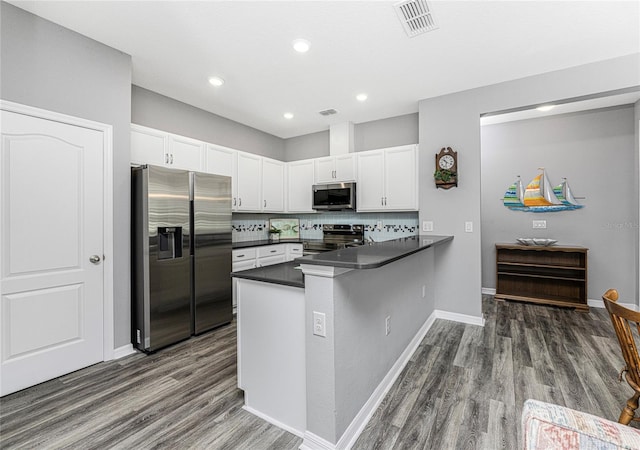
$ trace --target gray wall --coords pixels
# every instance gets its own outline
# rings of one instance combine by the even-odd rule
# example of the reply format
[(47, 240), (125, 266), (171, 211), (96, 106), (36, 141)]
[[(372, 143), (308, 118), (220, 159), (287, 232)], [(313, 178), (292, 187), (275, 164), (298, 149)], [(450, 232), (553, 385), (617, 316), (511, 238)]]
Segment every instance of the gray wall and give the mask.
[(1, 81), (0, 98), (7, 100), (112, 125), (113, 129), (114, 243), (114, 296), (115, 344), (116, 348), (130, 343), (130, 230), (130, 132), (131, 57), (125, 54), (33, 15), (4, 2), (0, 2), (1, 30), (0, 58), (2, 62), (0, 76)]
[[(389, 147), (418, 143), (418, 113), (411, 114), (356, 124), (354, 124), (354, 151), (357, 152)], [(326, 131), (285, 139), (285, 153), (286, 161), (295, 161), (326, 156), (330, 155), (329, 142), (329, 130)]]
[(280, 160), (285, 160), (284, 143), (282, 139), (261, 131), (170, 98), (137, 86), (132, 86), (131, 122), (137, 124), (220, 145)]
[[(640, 55), (636, 54), (613, 59), (433, 98), (422, 100), (419, 105), (420, 123), (420, 221), (434, 220), (434, 233), (455, 235), (454, 241), (448, 246), (436, 249), (436, 309), (481, 317), (481, 191), (480, 118), (481, 114), (606, 92), (640, 85)], [(436, 189), (433, 182), (434, 154), (447, 145), (458, 151), (459, 186), (450, 190)], [(464, 233), (465, 221), (472, 221), (475, 227), (473, 233)], [(632, 293), (628, 298), (635, 299), (636, 295)], [(638, 201), (635, 193), (636, 209)]]
[(403, 145), (414, 144), (418, 144), (418, 113), (414, 113), (406, 115), (399, 116), (373, 121), (361, 123), (354, 126), (354, 144), (356, 152)]
[(329, 130), (318, 132), (290, 138), (284, 140), (285, 152), (286, 161), (295, 161), (320, 157), (327, 156), (329, 155)]
[[(598, 299), (609, 287), (615, 287), (623, 294), (630, 297), (635, 291), (636, 205), (637, 197), (634, 193), (635, 178), (634, 111), (632, 106), (626, 106), (484, 126), (481, 130), (482, 216), (482, 287), (495, 289), (495, 242), (513, 243), (517, 237), (546, 237), (559, 240), (559, 244), (586, 246), (589, 250), (589, 298)], [(578, 201), (585, 206), (579, 210), (548, 213), (528, 213), (510, 210), (503, 206), (501, 199), (508, 186), (521, 174), (524, 186), (538, 173), (537, 167), (545, 167), (548, 177), (555, 186), (566, 176), (575, 196), (587, 197)], [(547, 230), (532, 230), (532, 220), (547, 220)]]

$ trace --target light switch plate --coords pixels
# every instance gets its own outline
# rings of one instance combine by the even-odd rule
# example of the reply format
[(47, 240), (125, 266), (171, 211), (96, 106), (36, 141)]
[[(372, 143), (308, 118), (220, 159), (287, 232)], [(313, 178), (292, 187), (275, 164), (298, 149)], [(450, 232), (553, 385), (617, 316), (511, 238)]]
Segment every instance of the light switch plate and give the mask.
[(466, 222), (465, 223), (465, 232), (469, 233), (473, 232), (473, 222), (468, 221)]
[(425, 232), (432, 232), (434, 228), (434, 222), (432, 221), (423, 221), (423, 225), (422, 230)]

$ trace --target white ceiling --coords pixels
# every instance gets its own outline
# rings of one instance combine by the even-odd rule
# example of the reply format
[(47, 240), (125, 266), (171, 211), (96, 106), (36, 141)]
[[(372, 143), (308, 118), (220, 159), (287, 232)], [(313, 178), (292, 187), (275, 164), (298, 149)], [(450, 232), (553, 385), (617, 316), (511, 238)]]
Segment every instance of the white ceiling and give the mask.
[[(410, 39), (405, 35), (391, 1), (74, 1), (10, 1), (12, 4), (132, 55), (134, 84), (284, 138), (325, 130), (330, 124), (349, 121), (357, 123), (416, 112), (421, 99), (640, 52), (640, 7), (638, 1), (430, 1), (439, 29)], [(295, 37), (311, 41), (311, 51), (298, 55), (290, 45)], [(206, 80), (215, 74), (227, 80), (221, 88), (213, 88)], [(338, 115), (323, 117), (317, 112), (329, 108), (338, 109)], [(354, 97), (362, 91), (370, 96), (363, 104)], [(282, 113), (291, 111), (296, 117), (286, 121)]]

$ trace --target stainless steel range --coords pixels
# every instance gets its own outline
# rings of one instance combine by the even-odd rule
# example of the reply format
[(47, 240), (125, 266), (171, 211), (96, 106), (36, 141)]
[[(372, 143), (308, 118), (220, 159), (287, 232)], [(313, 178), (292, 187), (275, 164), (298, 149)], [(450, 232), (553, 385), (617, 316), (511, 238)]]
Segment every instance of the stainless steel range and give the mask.
[(363, 245), (364, 241), (364, 225), (359, 224), (355, 225), (339, 224), (325, 224), (323, 227), (323, 238), (322, 242), (305, 242), (303, 251), (305, 255), (314, 254), (329, 251), (341, 249), (349, 247)]

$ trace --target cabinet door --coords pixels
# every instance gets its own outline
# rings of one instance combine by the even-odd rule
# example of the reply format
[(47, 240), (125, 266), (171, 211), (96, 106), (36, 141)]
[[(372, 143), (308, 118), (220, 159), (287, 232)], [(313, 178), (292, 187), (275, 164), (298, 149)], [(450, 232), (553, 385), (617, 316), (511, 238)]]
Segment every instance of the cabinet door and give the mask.
[(244, 152), (238, 152), (237, 159), (237, 193), (238, 205), (236, 209), (242, 211), (261, 211), (261, 163), (262, 157)]
[(284, 173), (285, 163), (267, 158), (263, 158), (262, 163), (262, 210), (272, 212), (284, 212)]
[(384, 166), (385, 174), (385, 205), (387, 210), (418, 210), (417, 170), (416, 149), (414, 145), (387, 149), (385, 152), (385, 162)]
[(358, 170), (359, 176), (357, 186), (357, 211), (376, 211), (385, 209), (384, 202), (384, 150), (359, 153), (357, 156)]
[(232, 149), (220, 146), (208, 144), (206, 148), (206, 154), (205, 158), (206, 162), (205, 169), (207, 173), (232, 177), (234, 169), (234, 161), (237, 152)]
[(148, 164), (161, 166), (165, 166), (165, 156), (168, 155), (168, 134), (149, 128), (136, 125), (131, 125), (131, 156), (130, 161), (135, 164)]
[(303, 244), (287, 244), (286, 257), (286, 261), (291, 261), (299, 257), (303, 257)]
[(332, 157), (328, 157), (326, 158), (319, 158), (315, 160), (315, 179), (317, 183), (329, 183), (335, 181), (335, 159)]
[(169, 167), (174, 168), (188, 170), (199, 171), (203, 171), (204, 147), (204, 143), (203, 142), (176, 135), (169, 135)]
[(237, 151), (229, 148), (210, 144), (207, 144), (205, 151), (205, 172), (220, 175), (232, 177), (232, 209), (236, 211), (238, 202), (237, 199), (237, 176), (235, 175), (237, 162)]
[(257, 261), (257, 266), (260, 267), (268, 266), (285, 262), (286, 260), (286, 256), (285, 254), (281, 254), (279, 255), (259, 258)]
[(315, 212), (312, 208), (312, 187), (314, 183), (314, 161), (312, 160), (289, 162), (287, 166), (288, 174), (288, 184), (287, 189), (288, 197), (288, 212)]
[(355, 155), (350, 154), (348, 155), (341, 155), (335, 157), (335, 181), (341, 182), (346, 181), (356, 181), (356, 168)]
[(233, 262), (232, 267), (232, 272), (236, 272), (244, 270), (252, 269), (256, 267), (256, 260), (254, 259), (250, 259), (252, 260), (247, 260), (235, 262)]

